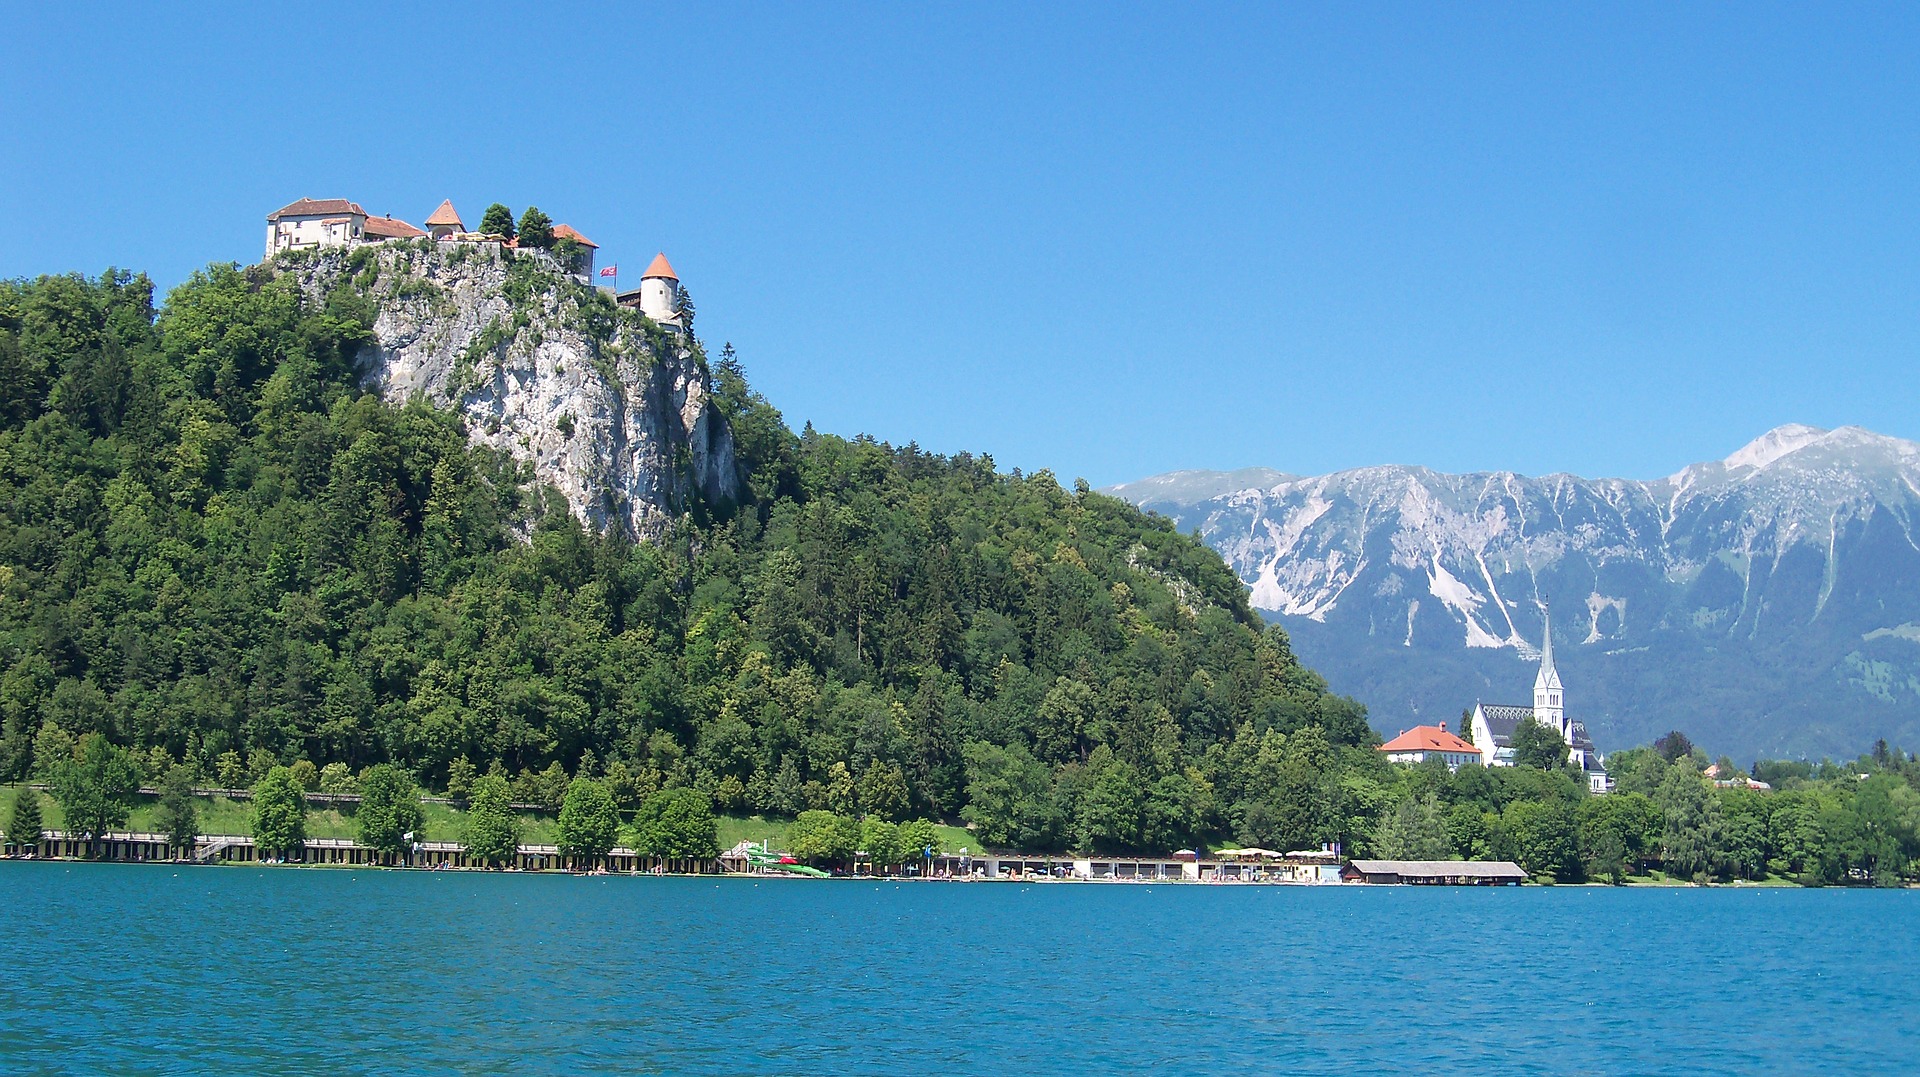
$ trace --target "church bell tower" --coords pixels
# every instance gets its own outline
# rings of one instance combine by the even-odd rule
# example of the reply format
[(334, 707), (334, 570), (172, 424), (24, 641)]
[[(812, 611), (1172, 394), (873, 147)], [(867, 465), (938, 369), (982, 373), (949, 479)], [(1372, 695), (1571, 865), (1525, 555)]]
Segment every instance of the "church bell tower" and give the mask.
[(1536, 722), (1553, 729), (1571, 742), (1569, 726), (1564, 717), (1563, 694), (1561, 681), (1554, 663), (1550, 608), (1543, 607), (1545, 615), (1541, 663), (1534, 687), (1534, 714)]

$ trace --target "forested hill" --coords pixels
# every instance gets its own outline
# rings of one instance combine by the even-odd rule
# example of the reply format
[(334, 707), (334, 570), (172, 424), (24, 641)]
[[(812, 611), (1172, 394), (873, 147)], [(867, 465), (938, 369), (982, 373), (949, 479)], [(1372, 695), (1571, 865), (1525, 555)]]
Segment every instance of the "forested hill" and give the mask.
[[(694, 786), (725, 811), (931, 813), (973, 821), (984, 842), (1037, 848), (1166, 849), (1217, 836), (1284, 848), (1349, 836), (1374, 818), (1352, 775), (1379, 767), (1361, 707), (1331, 694), (1248, 607), (1241, 584), (1214, 552), (1122, 501), (1037, 475), (999, 474), (989, 459), (790, 430), (728, 355), (712, 362), (693, 349), (730, 431), (744, 485), (726, 504), (693, 503), (653, 542), (588, 528), (523, 465), (470, 439), (461, 416), (417, 400), (399, 407), (360, 385), (359, 366), (386, 293), (346, 277), (328, 292), (303, 294), (292, 273), (216, 265), (175, 290), (157, 313), (148, 280), (123, 273), (0, 284), (0, 777), (20, 779), (88, 731), (137, 751), (151, 774), (170, 761), (242, 781), (276, 763), (401, 763), (432, 788), (466, 765), (524, 775), (609, 774), (628, 802), (658, 787)], [(588, 289), (570, 295), (582, 318), (618, 313)]]

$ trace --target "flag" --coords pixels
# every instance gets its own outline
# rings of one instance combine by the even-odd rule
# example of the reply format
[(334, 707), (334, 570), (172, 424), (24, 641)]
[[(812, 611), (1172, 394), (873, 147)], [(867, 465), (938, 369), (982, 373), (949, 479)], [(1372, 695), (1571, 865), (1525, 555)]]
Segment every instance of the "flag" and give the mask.
[(599, 276), (606, 277), (617, 277), (617, 265), (610, 265), (599, 269)]

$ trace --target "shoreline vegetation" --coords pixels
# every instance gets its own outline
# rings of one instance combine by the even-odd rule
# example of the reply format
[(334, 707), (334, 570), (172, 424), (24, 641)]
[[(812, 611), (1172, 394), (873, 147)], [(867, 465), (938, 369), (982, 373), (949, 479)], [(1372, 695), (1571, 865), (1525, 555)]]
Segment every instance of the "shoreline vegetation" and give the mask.
[[(1678, 736), (1606, 756), (1617, 789), (1591, 797), (1556, 736), (1516, 734), (1515, 767), (1391, 764), (1362, 706), (1300, 664), (1284, 629), (1265, 624), (1220, 556), (1167, 520), (1048, 472), (999, 471), (991, 457), (794, 429), (749, 382), (730, 345), (713, 358), (692, 334), (670, 334), (564, 274), (544, 252), (510, 254), (486, 302), (491, 320), (460, 354), (463, 383), (534, 368), (542, 331), (566, 328), (572, 362), (638, 386), (668, 361), (701, 374), (738, 469), (738, 498), (678, 501), (641, 531), (586, 521), (512, 453), (477, 443), (470, 425), (494, 422), (476, 396), (446, 407), (388, 398), (360, 376), (382, 312), (397, 312), (430, 339), (480, 316), (440, 285), (467, 254), (412, 240), (253, 266), (210, 265), (157, 304), (150, 280), (124, 271), (0, 282), (0, 781), (45, 783), (47, 795), (11, 796), (0, 830), (37, 836), (49, 814), (90, 841), (125, 827), (136, 810), (175, 845), (240, 825), (266, 856), (295, 855), (314, 834), (345, 832), (385, 857), (447, 832), (475, 862), (506, 863), (532, 835), (587, 863), (619, 845), (665, 860), (712, 857), (737, 840), (773, 840), (814, 868), (913, 863), (933, 844), (1114, 856), (1230, 846), (1286, 851), (1337, 845), (1351, 858), (1512, 861), (1539, 880), (1793, 881), (1809, 885), (1903, 885), (1920, 874), (1920, 759), (1883, 743), (1855, 762), (1761, 762), (1743, 777)], [(361, 797), (315, 815), (306, 794)], [(251, 790), (245, 801), (197, 796), (207, 786)]]

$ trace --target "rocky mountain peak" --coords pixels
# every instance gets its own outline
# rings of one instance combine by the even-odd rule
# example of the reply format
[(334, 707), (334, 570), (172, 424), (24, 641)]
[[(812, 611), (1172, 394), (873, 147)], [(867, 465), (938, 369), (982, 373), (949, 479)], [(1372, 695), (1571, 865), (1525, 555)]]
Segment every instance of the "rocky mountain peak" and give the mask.
[(1249, 585), (1251, 603), (1288, 628), (1303, 659), (1371, 707), (1384, 725), (1449, 718), (1476, 700), (1524, 702), (1529, 661), (1546, 631), (1539, 604), (1552, 595), (1557, 653), (1575, 709), (1604, 749), (1638, 743), (1678, 727), (1746, 752), (1855, 753), (1874, 736), (1920, 739), (1920, 445), (1855, 427), (1825, 429), (1793, 423), (1770, 431), (1722, 460), (1699, 463), (1655, 481), (1487, 473), (1449, 474), (1413, 467), (1364, 468), (1264, 485), (1243, 484), (1230, 473), (1174, 472), (1173, 481), (1140, 480), (1112, 490), (1203, 535)]

